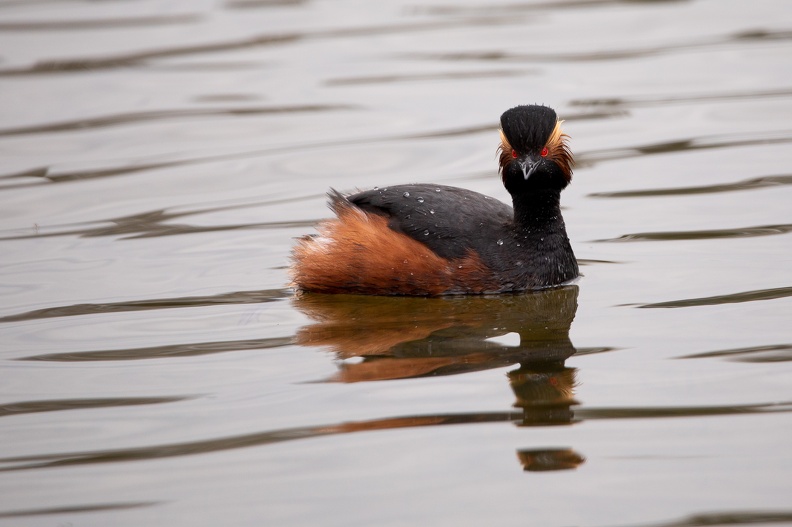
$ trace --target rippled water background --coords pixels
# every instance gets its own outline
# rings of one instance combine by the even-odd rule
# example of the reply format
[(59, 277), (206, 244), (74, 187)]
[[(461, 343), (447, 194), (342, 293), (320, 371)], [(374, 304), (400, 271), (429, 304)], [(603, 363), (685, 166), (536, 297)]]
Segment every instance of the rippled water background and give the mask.
[[(325, 0), (109, 1), (1, 0), (0, 16), (0, 524), (17, 526), (262, 525), (384, 526), (433, 525), (661, 526), (792, 524), (792, 273), (792, 4), (784, 0), (449, 2)], [(419, 181), (458, 185), (508, 200), (496, 173), (497, 118), (509, 106), (535, 102), (552, 105), (565, 120), (579, 164), (573, 182), (562, 197), (569, 234), (585, 276), (572, 288), (513, 297), (417, 299), (292, 296), (286, 270), (292, 241), (327, 215), (324, 192)]]

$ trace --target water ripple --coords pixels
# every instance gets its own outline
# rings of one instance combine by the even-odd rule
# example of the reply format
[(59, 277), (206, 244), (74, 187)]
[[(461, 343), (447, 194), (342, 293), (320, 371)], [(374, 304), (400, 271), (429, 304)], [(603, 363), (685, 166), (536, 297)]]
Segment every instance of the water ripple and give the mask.
[(776, 345), (769, 345), (721, 350), (694, 354), (678, 357), (683, 359), (700, 358), (724, 358), (739, 362), (756, 363), (761, 363), (784, 362), (792, 361), (792, 344), (780, 344)]
[(241, 208), (261, 206), (294, 201), (295, 197), (290, 199), (237, 205), (212, 207), (176, 212), (163, 209), (143, 212), (127, 216), (83, 223), (54, 226), (43, 226), (37, 225), (32, 229), (27, 229), (18, 234), (0, 236), (0, 241), (23, 239), (66, 236), (94, 237), (109, 236), (123, 236), (119, 239), (133, 239), (199, 233), (251, 229), (276, 229), (296, 227), (312, 227), (317, 220), (263, 222), (217, 225), (208, 225), (170, 224), (165, 222), (178, 218)]
[(326, 80), (325, 84), (329, 86), (362, 85), (360, 84), (390, 84), (402, 82), (416, 82), (442, 80), (479, 79), (513, 77), (536, 73), (536, 71), (518, 70), (491, 70), (487, 71), (467, 71), (414, 74), (399, 74), (361, 77), (351, 77), (331, 79)]
[(792, 96), (792, 88), (780, 88), (774, 89), (724, 92), (716, 93), (692, 94), (661, 96), (640, 96), (585, 99), (578, 99), (570, 101), (570, 106), (618, 108), (630, 108), (646, 106), (665, 106), (676, 103), (693, 103), (735, 100), (752, 100), (776, 97), (785, 97)]
[(750, 291), (724, 295), (662, 302), (636, 305), (636, 307), (643, 308), (672, 308), (695, 307), (759, 301), (779, 299), (792, 296), (792, 287), (776, 288)]
[(287, 289), (272, 290), (242, 291), (203, 296), (178, 297), (92, 304), (77, 304), (40, 309), (17, 314), (0, 317), (0, 323), (26, 321), (62, 317), (151, 310), (193, 307), (202, 307), (218, 305), (233, 305), (266, 303), (286, 298), (291, 294)]
[(314, 105), (243, 107), (205, 109), (179, 109), (133, 112), (31, 126), (0, 129), (0, 137), (30, 134), (60, 132), (101, 128), (132, 123), (147, 122), (180, 118), (215, 116), (219, 115), (226, 116), (265, 115), (276, 114), (331, 111), (354, 108), (348, 105), (332, 105), (316, 104)]
[[(310, 144), (304, 143), (247, 151), (155, 162), (140, 160), (120, 166), (112, 166), (104, 168), (57, 172), (48, 167), (37, 167), (17, 172), (0, 175), (0, 180), (14, 181), (35, 178), (51, 183), (63, 183), (72, 181), (111, 177), (158, 169), (230, 160), (244, 159), (311, 149), (350, 146), (360, 147), (361, 145), (420, 139), (465, 136), (491, 132), (497, 134), (498, 127), (496, 123), (454, 128), (437, 129), (432, 131), (389, 136), (373, 137), (369, 135), (365, 137), (320, 141)], [(615, 118), (627, 115), (621, 111), (602, 111), (600, 112), (583, 112), (565, 116), (566, 121)], [(7, 184), (0, 186), (0, 190), (33, 186), (41, 183)], [(52, 125), (40, 125), (44, 127), (63, 125), (64, 122)], [(76, 125), (78, 120), (65, 125)], [(335, 106), (327, 109), (336, 109), (342, 106)], [(109, 117), (96, 118), (101, 121)], [(488, 171), (487, 176), (492, 176)]]
[(224, 5), (227, 9), (251, 9), (275, 7), (288, 6), (299, 6), (304, 4), (309, 0), (227, 0)]
[(621, 147), (582, 153), (576, 156), (577, 166), (590, 166), (603, 161), (621, 160), (644, 156), (671, 153), (751, 146), (783, 144), (792, 142), (792, 135), (788, 132), (781, 131), (770, 134), (762, 132), (748, 135), (742, 134), (692, 137), (629, 147)]
[(273, 337), (256, 339), (190, 343), (136, 348), (56, 353), (45, 354), (23, 357), (15, 360), (26, 361), (65, 362), (92, 362), (142, 360), (181, 357), (190, 357), (227, 352), (277, 348), (294, 344), (295, 339), (291, 337)]
[(479, 51), (470, 51), (451, 53), (421, 53), (407, 54), (408, 58), (421, 60), (444, 61), (471, 61), (537, 63), (594, 62), (644, 58), (682, 51), (717, 48), (737, 43), (741, 45), (747, 42), (792, 40), (792, 31), (784, 30), (775, 31), (765, 30), (747, 31), (704, 39), (699, 39), (640, 48), (635, 47), (619, 49), (555, 53), (545, 50), (539, 53), (528, 53), (497, 50)]
[(283, 34), (281, 35), (262, 35), (240, 40), (167, 48), (95, 58), (83, 58), (40, 61), (28, 67), (0, 69), (0, 76), (14, 76), (23, 75), (61, 73), (67, 72), (76, 73), (112, 68), (135, 66), (148, 60), (155, 59), (233, 50), (293, 42), (300, 39), (300, 34)]
[(680, 3), (680, 0), (556, 0), (547, 2), (519, 2), (495, 4), (491, 3), (483, 5), (461, 6), (448, 5), (436, 6), (425, 6), (413, 8), (417, 12), (435, 15), (448, 15), (471, 14), (490, 13), (494, 11), (501, 11), (509, 13), (520, 11), (551, 10), (587, 7), (608, 7), (626, 3), (639, 4)]
[[(0, 518), (17, 518), (44, 515), (56, 515), (87, 512), (92, 512), (117, 510), (156, 506), (166, 502), (161, 501), (148, 501), (144, 502), (127, 502), (87, 504), (68, 506), (4, 511), (0, 511)], [(70, 524), (58, 523), (58, 525), (72, 525)]]
[[(139, 461), (202, 454), (273, 444), (288, 441), (348, 433), (431, 426), (504, 422), (515, 422), (522, 425), (525, 414), (521, 411), (418, 415), (386, 418), (364, 421), (355, 421), (329, 425), (302, 427), (262, 432), (189, 442), (110, 450), (99, 450), (79, 452), (67, 452), (0, 458), (0, 472), (107, 463)], [(575, 422), (590, 420), (669, 418), (760, 414), (792, 411), (792, 402), (762, 404), (718, 406), (674, 407), (579, 408), (574, 411)]]
[[(792, 520), (792, 511), (752, 511), (732, 511), (714, 512), (692, 515), (677, 521), (673, 521), (668, 523), (657, 523), (647, 524), (646, 527), (696, 527), (717, 526), (722, 527), (729, 526), (771, 524), (788, 525)], [(643, 527), (639, 525), (636, 527)]]
[(199, 21), (204, 17), (194, 14), (175, 15), (141, 16), (138, 17), (130, 16), (120, 18), (61, 20), (0, 22), (0, 31), (49, 31), (105, 29), (137, 27), (149, 27), (157, 25), (185, 24)]
[(419, 22), (333, 29), (299, 32), (287, 32), (280, 34), (263, 34), (241, 39), (186, 46), (181, 46), (92, 58), (82, 58), (40, 61), (28, 67), (0, 69), (0, 76), (7, 76), (61, 73), (66, 72), (77, 73), (112, 68), (137, 66), (149, 60), (239, 50), (257, 47), (278, 45), (311, 39), (326, 39), (409, 33), (419, 31), (428, 31), (445, 28), (466, 27), (494, 23), (499, 21), (503, 23), (514, 23), (513, 18), (500, 17), (487, 19), (453, 20), (434, 22)]
[[(152, 59), (239, 50), (255, 47), (277, 45), (308, 39), (342, 38), (404, 33), (418, 31), (428, 31), (447, 28), (516, 23), (514, 16), (484, 16), (439, 21), (319, 30), (311, 32), (295, 32), (279, 34), (264, 34), (242, 39), (188, 46), (182, 46), (93, 58), (82, 58), (40, 61), (28, 67), (0, 69), (0, 76), (25, 75), (48, 73), (77, 72), (138, 65)], [(412, 58), (435, 60), (468, 60), (536, 62), (568, 62), (614, 60), (646, 57), (681, 50), (715, 47), (738, 42), (789, 40), (792, 36), (792, 32), (784, 30), (756, 30), (717, 37), (643, 48), (584, 52), (554, 53), (514, 53), (498, 51), (433, 54), (413, 54)]]
[(707, 230), (652, 232), (626, 234), (616, 238), (595, 240), (595, 242), (622, 242), (645, 241), (673, 241), (740, 238), (766, 236), (784, 234), (792, 231), (792, 224), (780, 224), (776, 225), (770, 225)]
[(753, 178), (731, 183), (697, 186), (623, 191), (591, 193), (587, 196), (601, 198), (624, 198), (672, 196), (717, 193), (750, 190), (787, 185), (792, 185), (792, 175), (776, 175)]
[(71, 399), (28, 401), (8, 403), (0, 403), (0, 417), (34, 413), (70, 410), (76, 410), (143, 405), (159, 404), (175, 402), (191, 399), (191, 397), (126, 397), (122, 398)]

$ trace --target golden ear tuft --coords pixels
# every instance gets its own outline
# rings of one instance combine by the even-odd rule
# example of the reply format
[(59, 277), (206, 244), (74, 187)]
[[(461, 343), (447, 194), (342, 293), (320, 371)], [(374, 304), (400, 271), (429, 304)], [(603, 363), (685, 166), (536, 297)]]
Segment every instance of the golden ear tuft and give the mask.
[(562, 170), (568, 182), (572, 177), (572, 169), (574, 166), (574, 159), (568, 144), (569, 135), (563, 132), (561, 128), (562, 120), (558, 120), (546, 144), (548, 150), (548, 154), (547, 158), (555, 162)]
[(513, 156), (513, 150), (503, 131), (504, 130), (500, 130), (500, 143), (497, 149), (497, 153), (499, 158), (499, 172), (501, 172), (505, 166), (507, 164), (512, 160)]

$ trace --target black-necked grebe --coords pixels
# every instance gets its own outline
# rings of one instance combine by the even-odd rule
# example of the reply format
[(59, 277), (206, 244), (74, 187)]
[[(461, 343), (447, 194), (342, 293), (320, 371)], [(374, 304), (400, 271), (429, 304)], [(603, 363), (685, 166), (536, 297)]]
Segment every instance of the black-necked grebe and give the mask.
[(400, 185), (370, 190), (346, 196), (334, 191), (330, 192), (330, 207), (338, 217), (319, 224), (319, 236), (303, 237), (294, 249), (291, 271), (294, 285), (298, 290), (325, 293), (425, 296), (513, 292), (562, 284), (579, 276), (578, 265), (569, 241), (560, 209), (560, 192), (571, 182), (573, 158), (554, 110), (545, 106), (529, 105), (508, 109), (501, 117), (501, 143), (499, 147), (499, 164), (504, 186), (512, 196), (513, 208), (493, 198), (461, 188), (429, 184)]

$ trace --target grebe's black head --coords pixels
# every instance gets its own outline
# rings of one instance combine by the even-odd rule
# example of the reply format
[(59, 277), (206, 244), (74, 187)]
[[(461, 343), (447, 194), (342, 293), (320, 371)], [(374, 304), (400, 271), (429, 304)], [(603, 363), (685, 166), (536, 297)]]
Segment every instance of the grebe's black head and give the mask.
[(501, 115), (501, 144), (499, 148), (500, 169), (505, 187), (513, 195), (523, 194), (545, 189), (563, 190), (571, 180), (574, 159), (567, 145), (568, 135), (563, 133), (560, 126), (563, 121), (559, 121), (554, 110), (548, 107), (539, 105), (527, 105), (511, 108)]

